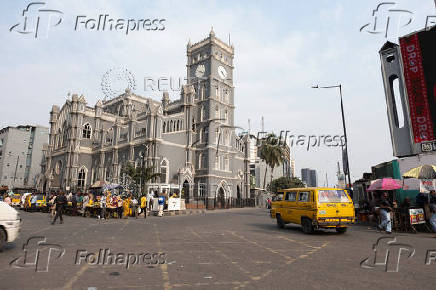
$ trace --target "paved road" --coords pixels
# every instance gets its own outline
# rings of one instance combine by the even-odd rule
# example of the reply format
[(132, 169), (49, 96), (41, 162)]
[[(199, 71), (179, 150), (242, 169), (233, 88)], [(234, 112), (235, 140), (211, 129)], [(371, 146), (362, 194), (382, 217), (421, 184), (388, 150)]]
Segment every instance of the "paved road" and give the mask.
[[(106, 221), (77, 217), (66, 217), (63, 225), (57, 224), (51, 227), (47, 214), (22, 212), (23, 225), (20, 237), (15, 243), (9, 244), (0, 255), (0, 289), (144, 289), (227, 289), (231, 288), (264, 289), (415, 289), (433, 288), (436, 281), (436, 261), (425, 266), (427, 249), (436, 249), (436, 234), (401, 234), (388, 236), (404, 246), (392, 245), (387, 269), (395, 271), (398, 249), (410, 246), (416, 250), (411, 258), (407, 258), (412, 249), (401, 252), (398, 272), (387, 272), (384, 265), (374, 266), (370, 259), (363, 269), (360, 264), (365, 258), (373, 257), (373, 244), (383, 235), (367, 227), (354, 226), (344, 235), (323, 231), (310, 235), (303, 234), (298, 226), (288, 225), (283, 231), (277, 228), (274, 221), (270, 219), (265, 209), (234, 209), (232, 210), (210, 211), (203, 215), (164, 217), (151, 217), (147, 219), (111, 220)], [(12, 260), (24, 256), (23, 245), (31, 237), (46, 238), (46, 243), (53, 244), (47, 272), (35, 272), (36, 239), (32, 239), (28, 247), (27, 268), (21, 258), (10, 266)], [(49, 247), (41, 243), (37, 270), (44, 271)], [(127, 269), (124, 261), (130, 252), (130, 262), (139, 261)], [(56, 245), (66, 250), (60, 258)], [(100, 252), (100, 261), (92, 260)], [(152, 256), (153, 253), (165, 253), (160, 256)], [(385, 253), (379, 247), (379, 254)], [(102, 265), (106, 258), (106, 265)]]

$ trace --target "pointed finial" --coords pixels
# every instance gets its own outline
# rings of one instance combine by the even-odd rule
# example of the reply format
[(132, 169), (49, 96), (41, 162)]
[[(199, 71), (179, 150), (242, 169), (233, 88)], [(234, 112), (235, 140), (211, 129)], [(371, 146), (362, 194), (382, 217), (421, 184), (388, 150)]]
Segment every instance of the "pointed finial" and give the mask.
[(211, 30), (209, 36), (215, 36), (214, 29), (213, 31), (213, 26), (211, 26)]
[(191, 44), (191, 39), (189, 38), (187, 46), (189, 47), (193, 44)]

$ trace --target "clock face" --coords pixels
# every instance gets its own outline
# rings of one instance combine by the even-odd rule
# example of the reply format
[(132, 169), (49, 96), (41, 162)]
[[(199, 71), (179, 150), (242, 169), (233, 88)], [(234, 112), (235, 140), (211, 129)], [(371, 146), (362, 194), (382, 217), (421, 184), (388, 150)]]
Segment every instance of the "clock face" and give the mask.
[(202, 77), (204, 75), (205, 71), (205, 66), (203, 64), (199, 64), (201, 65), (198, 65), (195, 71), (195, 76), (198, 78)]
[(221, 79), (226, 79), (227, 76), (227, 72), (223, 66), (218, 66), (218, 73)]

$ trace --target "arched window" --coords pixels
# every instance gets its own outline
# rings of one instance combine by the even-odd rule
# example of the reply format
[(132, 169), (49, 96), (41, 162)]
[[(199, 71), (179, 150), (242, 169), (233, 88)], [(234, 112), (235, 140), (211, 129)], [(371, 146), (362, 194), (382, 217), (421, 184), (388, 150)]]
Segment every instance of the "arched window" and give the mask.
[(167, 133), (170, 132), (170, 122), (168, 121), (166, 125), (167, 126), (166, 131)]
[(170, 123), (170, 132), (174, 131), (173, 128), (173, 120), (171, 120)]
[(161, 182), (164, 183), (168, 183), (169, 172), (168, 169), (168, 161), (167, 159), (163, 159), (161, 162), (160, 168), (161, 178)]
[(202, 155), (203, 157), (202, 153), (199, 153), (198, 158), (197, 168), (200, 169), (202, 168)]
[(89, 123), (86, 123), (83, 127), (82, 134), (82, 138), (86, 139), (90, 139), (91, 137), (91, 127)]
[(173, 132), (176, 131), (176, 121), (174, 121), (172, 129)]
[(203, 128), (203, 141), (204, 143), (208, 143), (208, 127), (204, 127), (206, 128)]
[(77, 183), (78, 188), (84, 189), (83, 188), (85, 187), (86, 183), (86, 169), (87, 168), (83, 167), (79, 169)]
[(180, 120), (177, 120), (176, 127), (176, 131), (179, 131), (180, 129)]
[(166, 122), (163, 122), (163, 133), (166, 133)]

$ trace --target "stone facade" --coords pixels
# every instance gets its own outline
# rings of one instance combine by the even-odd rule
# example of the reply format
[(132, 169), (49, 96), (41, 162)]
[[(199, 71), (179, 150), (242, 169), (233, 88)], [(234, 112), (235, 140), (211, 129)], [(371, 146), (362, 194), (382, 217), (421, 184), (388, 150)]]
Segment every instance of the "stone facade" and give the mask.
[(58, 189), (67, 190), (88, 189), (94, 182), (102, 180), (113, 183), (123, 183), (122, 167), (128, 163), (137, 165), (144, 162), (146, 166), (150, 166), (161, 175), (148, 186), (161, 192), (163, 188), (177, 187), (183, 190), (186, 201), (196, 197), (204, 197), (220, 201), (229, 198), (243, 199), (249, 197), (249, 184), (248, 137), (236, 135), (234, 124), (233, 47), (219, 40), (211, 30), (209, 37), (195, 44), (187, 43), (187, 75), (188, 83), (183, 87), (179, 99), (171, 102), (168, 93), (164, 92), (162, 100), (158, 101), (140, 96), (128, 90), (123, 94), (113, 99), (105, 101), (98, 101), (94, 107), (90, 107), (83, 96), (73, 95), (61, 108), (53, 105), (50, 115), (50, 125), (49, 144), (43, 169), (46, 178), (43, 185), (46, 189)]

